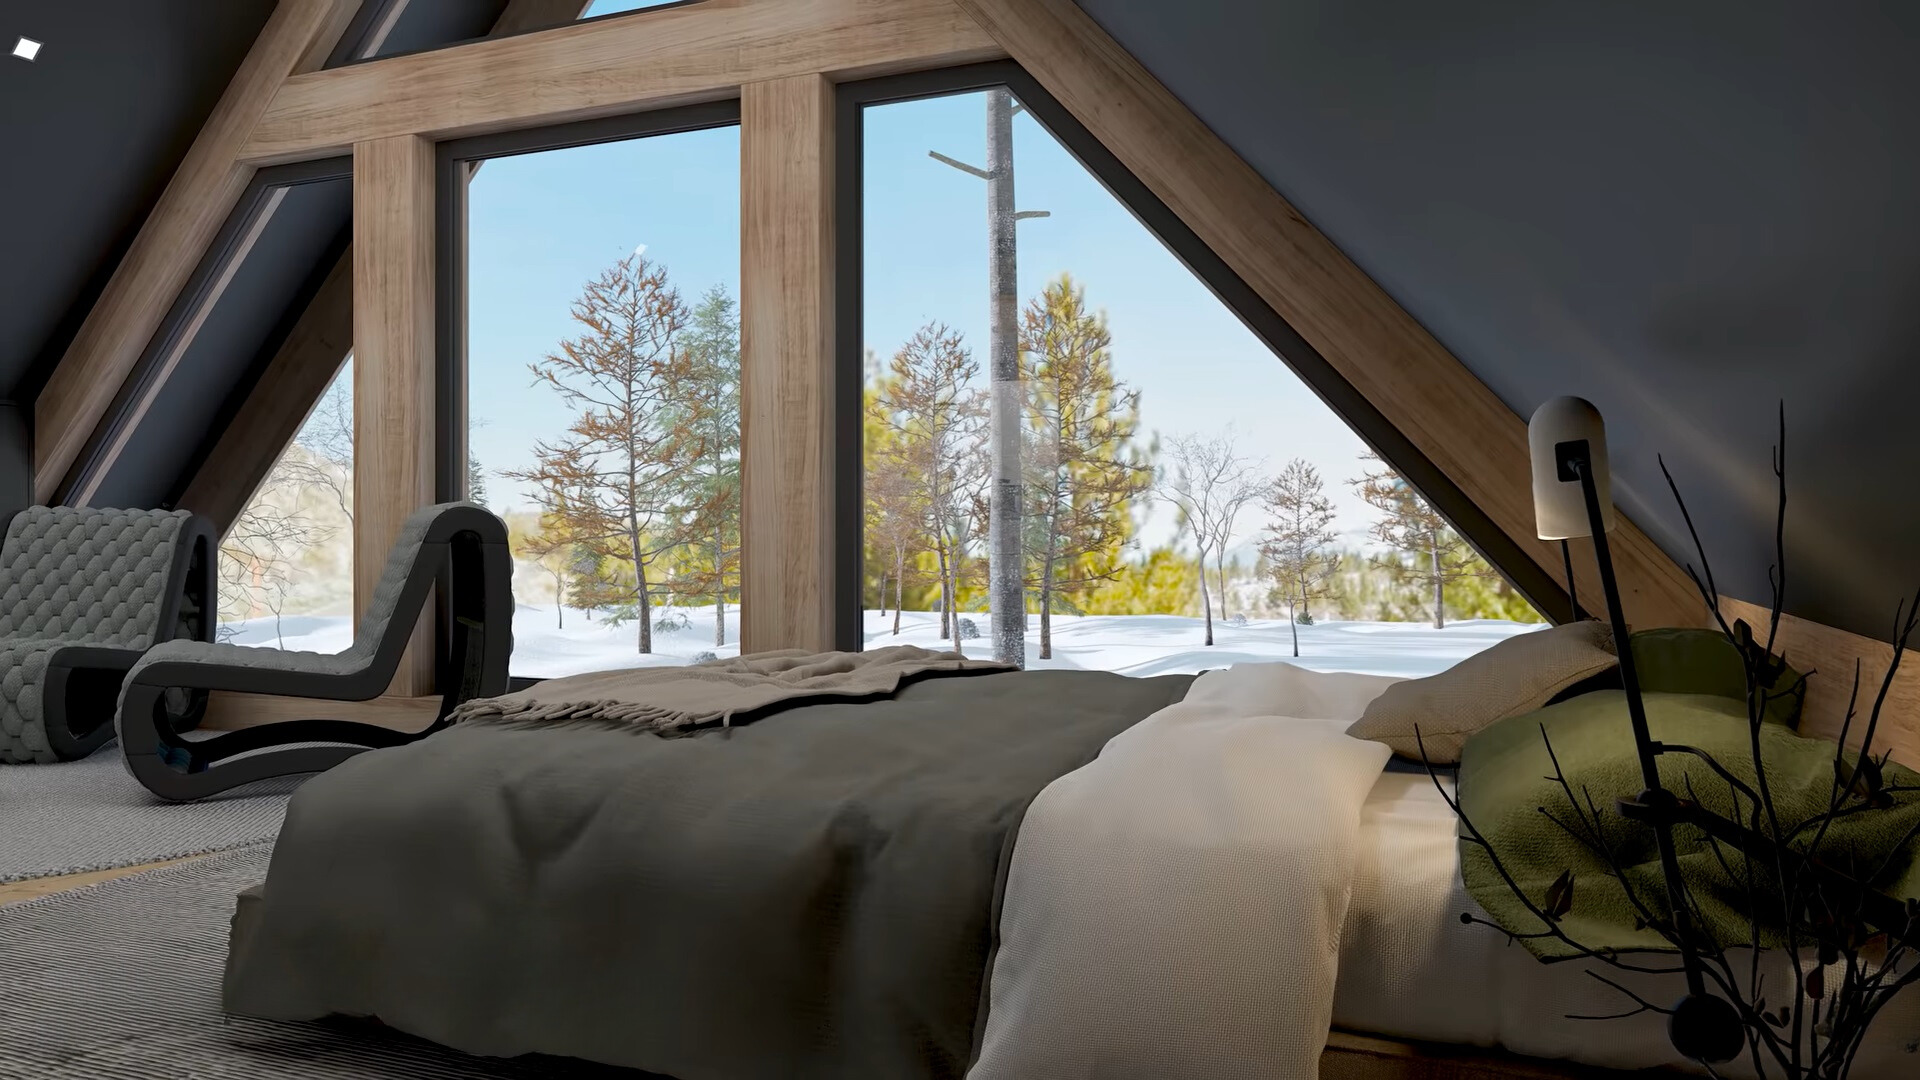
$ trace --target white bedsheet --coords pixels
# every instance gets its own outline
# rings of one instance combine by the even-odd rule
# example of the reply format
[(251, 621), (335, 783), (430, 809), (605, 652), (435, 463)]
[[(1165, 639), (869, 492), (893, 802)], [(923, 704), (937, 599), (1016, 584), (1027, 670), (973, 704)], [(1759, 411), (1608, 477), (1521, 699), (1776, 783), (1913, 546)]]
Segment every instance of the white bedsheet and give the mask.
[(1349, 738), (1343, 731), (1391, 678), (1314, 672), (1268, 663), (1206, 673), (1184, 699), (1112, 739), (1095, 761), (1049, 784), (1030, 807), (1017, 838), (1001, 913), (999, 949), (990, 974), (990, 1006), (974, 1080), (1101, 1080), (1253, 1077), (1314, 1080), (1332, 1014), (1339, 947), (1363, 804), (1389, 753), (1383, 745)]
[[(1345, 1029), (1407, 1039), (1503, 1048), (1518, 1053), (1619, 1069), (1682, 1067), (1666, 1038), (1664, 1017), (1652, 1013), (1607, 1022), (1569, 1020), (1568, 1014), (1605, 1015), (1622, 1011), (1624, 998), (1587, 975), (1581, 963), (1541, 964), (1490, 927), (1460, 923), (1461, 912), (1483, 913), (1466, 893), (1459, 874), (1454, 816), (1425, 774), (1384, 771), (1365, 802), (1349, 907), (1343, 933), (1333, 1022)], [(1872, 1039), (1855, 1061), (1854, 1080), (1907, 1080), (1920, 1074), (1920, 1057), (1906, 1052), (1907, 1042), (1920, 1036), (1920, 995), (1910, 990), (1881, 1014)], [(1597, 964), (1602, 971), (1657, 1003), (1668, 1003), (1684, 990), (1679, 977), (1629, 977)], [(1744, 1061), (1720, 1070), (1726, 1076), (1752, 1076)]]

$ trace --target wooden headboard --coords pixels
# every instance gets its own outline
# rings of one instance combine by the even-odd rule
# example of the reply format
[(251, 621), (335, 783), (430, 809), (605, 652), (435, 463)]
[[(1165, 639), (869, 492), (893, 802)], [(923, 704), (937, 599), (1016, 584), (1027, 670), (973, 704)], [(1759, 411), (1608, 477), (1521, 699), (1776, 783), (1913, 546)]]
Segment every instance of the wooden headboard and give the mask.
[[(1890, 644), (1789, 615), (1783, 615), (1774, 647), (1796, 670), (1814, 673), (1808, 681), (1808, 692), (1798, 730), (1806, 734), (1836, 739), (1844, 723), (1856, 660), (1859, 666), (1860, 686), (1857, 714), (1848, 742), (1857, 743), (1894, 652)], [(1886, 700), (1874, 739), (1878, 750), (1892, 750), (1893, 760), (1920, 770), (1920, 652), (1908, 649)], [(1720, 599), (1722, 615), (1729, 620), (1745, 619), (1757, 635), (1763, 637), (1770, 612), (1766, 607), (1724, 596)]]

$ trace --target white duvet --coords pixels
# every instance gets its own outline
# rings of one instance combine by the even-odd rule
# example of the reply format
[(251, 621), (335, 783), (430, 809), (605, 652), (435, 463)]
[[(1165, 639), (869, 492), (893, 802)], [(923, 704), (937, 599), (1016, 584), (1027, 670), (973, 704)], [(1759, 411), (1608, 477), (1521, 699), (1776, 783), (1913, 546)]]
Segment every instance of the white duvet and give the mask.
[(1343, 731), (1394, 678), (1318, 673), (1280, 663), (1244, 665), (1201, 675), (1182, 702), (1158, 712), (1109, 742), (1095, 761), (1053, 782), (1034, 800), (1019, 831), (1001, 912), (1000, 938), (990, 977), (990, 1006), (973, 1080), (1268, 1077), (1314, 1080), (1328, 1032), (1363, 805), (1390, 753), (1384, 745), (1349, 738)]

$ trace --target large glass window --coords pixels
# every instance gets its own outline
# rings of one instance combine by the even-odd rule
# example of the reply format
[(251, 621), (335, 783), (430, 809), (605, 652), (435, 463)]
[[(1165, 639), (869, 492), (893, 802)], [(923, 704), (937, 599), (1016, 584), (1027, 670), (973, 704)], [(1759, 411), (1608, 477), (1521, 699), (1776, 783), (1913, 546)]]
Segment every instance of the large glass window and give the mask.
[(868, 106), (863, 111), (864, 509), (863, 633), (868, 646), (905, 642), (1049, 666), (1155, 674), (1282, 658), (1321, 668), (1419, 676), (1542, 622), (1540, 615), (1281, 361), (1004, 88)]
[(717, 127), (490, 159), (467, 181), (466, 490), (508, 522), (515, 558), (514, 675), (532, 677), (738, 654), (740, 471), (738, 281), (740, 272), (738, 127)]
[(351, 644), (353, 632), (353, 431), (352, 362), (348, 359), (221, 540), (218, 562), (220, 640), (238, 644), (337, 653)]

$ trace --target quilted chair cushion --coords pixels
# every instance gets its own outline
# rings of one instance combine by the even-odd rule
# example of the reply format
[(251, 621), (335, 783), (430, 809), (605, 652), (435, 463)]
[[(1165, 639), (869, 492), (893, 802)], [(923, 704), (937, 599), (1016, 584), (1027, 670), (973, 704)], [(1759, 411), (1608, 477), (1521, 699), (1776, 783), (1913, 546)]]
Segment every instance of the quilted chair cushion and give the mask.
[(58, 760), (47, 739), (44, 719), (42, 689), (49, 660), (53, 652), (73, 643), (62, 639), (0, 640), (0, 761), (9, 764), (49, 764)]
[(34, 506), (14, 516), (0, 551), (0, 763), (49, 762), (56, 760), (46, 740), (41, 694), (49, 654), (66, 645), (86, 645), (145, 649), (156, 639), (171, 579), (175, 547), (189, 512)]

